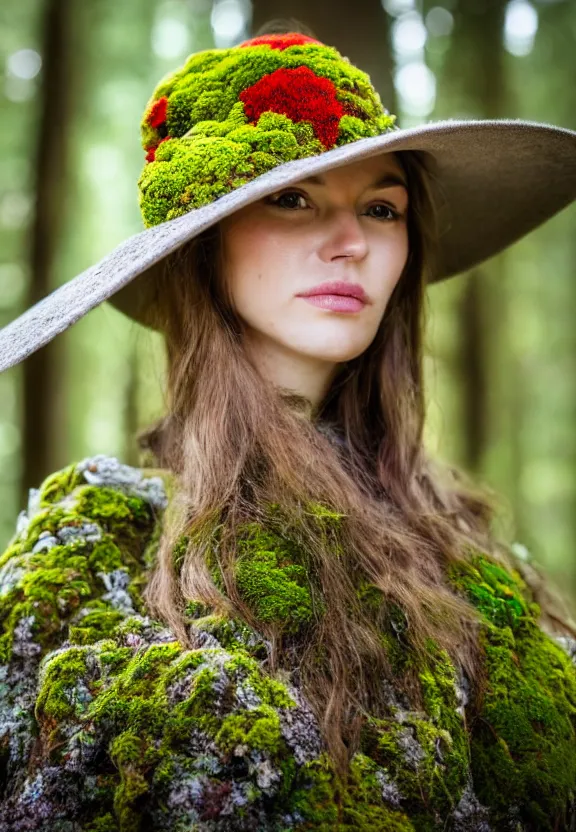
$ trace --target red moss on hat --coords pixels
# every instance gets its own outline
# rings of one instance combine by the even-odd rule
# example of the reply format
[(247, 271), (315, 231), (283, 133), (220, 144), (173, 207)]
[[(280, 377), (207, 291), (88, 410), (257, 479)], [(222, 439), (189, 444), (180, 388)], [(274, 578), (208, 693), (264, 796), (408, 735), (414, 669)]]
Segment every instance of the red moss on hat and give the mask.
[(305, 65), (295, 68), (280, 68), (262, 78), (253, 85), (240, 93), (247, 117), (252, 123), (256, 123), (263, 112), (269, 111), (285, 115), (295, 122), (307, 120), (312, 123), (317, 138), (329, 149), (335, 144), (338, 136), (339, 122), (345, 111), (341, 102), (337, 100), (337, 89), (330, 79), (318, 76)]
[(152, 128), (157, 128), (163, 124), (166, 120), (168, 99), (165, 95), (152, 104), (148, 118), (148, 122)]
[(155, 161), (155, 154), (158, 146), (172, 137), (168, 136), (163, 138), (155, 145), (147, 149), (148, 151), (145, 158), (147, 162)]

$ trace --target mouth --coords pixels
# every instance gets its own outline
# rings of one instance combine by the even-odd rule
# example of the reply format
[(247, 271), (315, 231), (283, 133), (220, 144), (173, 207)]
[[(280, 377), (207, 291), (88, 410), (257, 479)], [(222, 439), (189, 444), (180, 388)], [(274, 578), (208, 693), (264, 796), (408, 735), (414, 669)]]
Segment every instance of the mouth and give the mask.
[(327, 281), (308, 290), (297, 295), (304, 298), (311, 297), (345, 297), (355, 299), (365, 304), (369, 302), (368, 298), (363, 287), (359, 284), (339, 280)]
[(352, 313), (361, 311), (366, 304), (358, 298), (349, 295), (327, 294), (315, 294), (313, 295), (301, 296), (303, 300), (317, 307), (336, 312)]

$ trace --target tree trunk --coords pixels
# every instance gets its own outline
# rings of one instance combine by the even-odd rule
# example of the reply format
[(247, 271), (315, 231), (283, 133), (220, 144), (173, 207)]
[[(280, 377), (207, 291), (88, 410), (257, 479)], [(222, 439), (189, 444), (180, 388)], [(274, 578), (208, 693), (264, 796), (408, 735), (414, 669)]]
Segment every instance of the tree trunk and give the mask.
[[(461, 349), (455, 359), (463, 398), (464, 426), (464, 464), (469, 471), (480, 474), (490, 445), (495, 439), (491, 429), (494, 423), (493, 406), (502, 407), (492, 396), (492, 374), (505, 351), (502, 332), (506, 316), (504, 293), (498, 289), (504, 277), (502, 260), (498, 259), (477, 267), (468, 274), (458, 313), (461, 324)], [(510, 113), (503, 62), (502, 40), (504, 24), (505, 4), (499, 0), (461, 0), (454, 14), (454, 29), (441, 80), (445, 102), (449, 102), (450, 111), (444, 117), (457, 117), (464, 112), (468, 118), (501, 118)]]
[[(31, 279), (25, 306), (29, 307), (51, 292), (51, 274), (64, 223), (64, 219), (70, 92), (69, 42), (70, 0), (46, 0), (43, 24), (42, 79), (40, 94), (40, 110), (35, 169), (35, 185), (36, 203), (30, 238)], [(62, 350), (61, 342), (57, 339), (30, 356), (23, 364), (23, 468), (22, 479), (23, 501), (26, 502), (28, 489), (37, 486), (56, 464), (57, 425), (61, 420), (59, 392), (63, 375), (59, 356)]]

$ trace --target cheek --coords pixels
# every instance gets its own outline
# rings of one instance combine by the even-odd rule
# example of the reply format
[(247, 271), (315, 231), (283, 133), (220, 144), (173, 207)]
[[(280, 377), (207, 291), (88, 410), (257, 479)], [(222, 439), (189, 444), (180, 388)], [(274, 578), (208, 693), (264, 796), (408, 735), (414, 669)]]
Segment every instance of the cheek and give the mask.
[(245, 223), (238, 223), (226, 230), (223, 236), (224, 273), (230, 296), (234, 307), (239, 316), (254, 328), (269, 328), (272, 324), (277, 311), (282, 311), (281, 306), (288, 296), (290, 288), (286, 279), (288, 274), (297, 270), (290, 263), (290, 256), (294, 246), (283, 246), (281, 240), (269, 230), (251, 220)]
[(376, 256), (373, 261), (375, 271), (379, 272), (379, 278), (375, 285), (381, 284), (386, 301), (392, 293), (400, 278), (406, 263), (409, 251), (408, 234), (406, 227), (401, 226), (393, 237), (386, 239), (380, 238), (374, 242), (374, 252)]
[(301, 246), (296, 245), (292, 235), (278, 232), (270, 222), (258, 223), (254, 218), (248, 221), (236, 223), (223, 231), (223, 249), (226, 279), (233, 297), (244, 303), (248, 297), (252, 305), (258, 305), (259, 298), (272, 298), (278, 303), (292, 295), (296, 290), (301, 270), (297, 262)]

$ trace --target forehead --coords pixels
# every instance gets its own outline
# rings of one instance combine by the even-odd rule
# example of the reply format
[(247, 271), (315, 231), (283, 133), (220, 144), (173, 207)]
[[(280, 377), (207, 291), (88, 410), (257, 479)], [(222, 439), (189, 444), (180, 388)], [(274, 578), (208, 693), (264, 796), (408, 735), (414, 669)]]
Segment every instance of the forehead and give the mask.
[(407, 179), (403, 168), (395, 153), (386, 153), (371, 158), (358, 161), (329, 170), (320, 175), (313, 175), (302, 180), (303, 183), (322, 185), (349, 182), (376, 187), (401, 186), (408, 188)]

